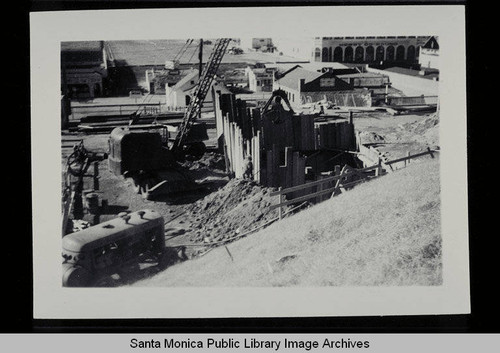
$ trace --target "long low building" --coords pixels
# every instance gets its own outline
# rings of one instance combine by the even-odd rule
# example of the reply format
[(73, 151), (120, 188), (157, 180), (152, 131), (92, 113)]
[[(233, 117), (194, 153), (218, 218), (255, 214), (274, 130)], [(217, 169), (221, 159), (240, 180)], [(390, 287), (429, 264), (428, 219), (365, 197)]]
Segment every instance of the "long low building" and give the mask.
[(290, 38), (281, 38), (274, 40), (278, 50), (284, 54), (311, 61), (320, 62), (359, 63), (390, 62), (397, 62), (401, 63), (414, 64), (418, 63), (419, 49), (426, 43), (430, 36), (357, 36), (353, 37), (343, 36), (337, 37), (328, 37), (304, 38), (297, 40)]
[(354, 89), (353, 84), (342, 79), (329, 71), (323, 72), (312, 71), (306, 70), (300, 67), (296, 67), (278, 80), (274, 80), (273, 90), (281, 89), (286, 92), (291, 105), (294, 107), (298, 107), (304, 104), (317, 102), (322, 100), (326, 100), (342, 106), (348, 105), (351, 106), (371, 106), (371, 95), (369, 91), (365, 89)]

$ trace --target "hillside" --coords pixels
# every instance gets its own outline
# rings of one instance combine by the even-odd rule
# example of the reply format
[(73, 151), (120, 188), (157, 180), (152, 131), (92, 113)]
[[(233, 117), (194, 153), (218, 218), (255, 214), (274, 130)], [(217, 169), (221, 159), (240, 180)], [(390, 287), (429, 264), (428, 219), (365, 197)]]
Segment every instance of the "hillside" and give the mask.
[(439, 158), (431, 159), (427, 157), (415, 161), (406, 168), (372, 181), (360, 185), (349, 191), (274, 224), (259, 232), (223, 247), (217, 248), (203, 256), (173, 266), (154, 276), (131, 285), (140, 287), (179, 286), (219, 287), (240, 286), (339, 286), (438, 285), (442, 284)]

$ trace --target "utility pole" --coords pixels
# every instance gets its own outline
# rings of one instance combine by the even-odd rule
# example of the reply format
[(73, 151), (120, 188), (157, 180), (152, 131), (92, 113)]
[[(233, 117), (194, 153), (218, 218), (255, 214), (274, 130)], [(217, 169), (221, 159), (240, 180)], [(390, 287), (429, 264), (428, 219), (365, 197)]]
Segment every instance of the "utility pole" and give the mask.
[[(204, 39), (200, 38), (199, 49), (199, 80), (198, 84), (201, 84), (201, 78), (203, 66), (203, 40)], [(200, 110), (199, 110), (197, 118), (201, 118), (201, 111), (202, 105), (200, 105)]]
[(201, 79), (202, 70), (203, 66), (203, 60), (202, 62), (203, 56), (203, 39), (200, 39), (199, 50), (199, 79)]

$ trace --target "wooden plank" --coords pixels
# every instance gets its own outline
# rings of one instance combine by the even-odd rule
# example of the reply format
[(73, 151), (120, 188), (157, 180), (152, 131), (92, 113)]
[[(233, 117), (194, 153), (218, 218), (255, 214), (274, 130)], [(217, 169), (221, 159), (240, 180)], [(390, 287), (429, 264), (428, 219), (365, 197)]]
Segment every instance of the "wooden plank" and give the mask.
[[(287, 205), (299, 202), (304, 201), (326, 194), (333, 192), (335, 188), (334, 187), (328, 189), (322, 190), (303, 196), (290, 200), (283, 202), (279, 204), (269, 206), (269, 210), (271, 210), (280, 207), (287, 206)], [(283, 191), (282, 189), (281, 192)]]
[(273, 151), (271, 150), (267, 150), (266, 153), (266, 186), (270, 187), (274, 186), (273, 183)]
[(285, 150), (285, 161), (286, 165), (285, 180), (285, 187), (289, 187), (293, 186), (293, 154), (292, 147), (286, 147)]
[[(343, 178), (343, 175), (336, 175), (318, 180), (300, 185), (289, 187), (291, 188), (283, 189), (281, 192), (285, 194), (287, 193), (305, 189), (312, 187), (329, 182), (335, 181), (340, 179)], [(376, 166), (371, 166), (366, 168), (360, 169), (352, 169), (357, 172), (355, 173), (360, 173), (376, 169), (378, 168), (378, 165), (374, 165)], [(278, 195), (278, 191), (270, 192), (270, 196), (274, 196)], [(305, 164), (305, 160), (304, 158), (304, 162)]]
[(306, 124), (307, 134), (307, 138), (309, 145), (308, 150), (314, 150), (315, 148), (315, 138), (314, 123), (315, 117), (312, 115), (310, 115), (307, 120), (307, 126)]
[(434, 152), (438, 152), (429, 149), (428, 151), (423, 152), (404, 157), (389, 161), (385, 162), (386, 165), (391, 165), (391, 164), (407, 160), (418, 157), (423, 156), (430, 154), (431, 156)]
[(338, 148), (343, 149), (342, 144), (342, 130), (343, 124), (340, 122), (336, 123), (335, 124), (335, 141), (334, 148)]
[(351, 150), (355, 149), (354, 138), (354, 125), (351, 123), (350, 123), (346, 125), (347, 129), (346, 135), (346, 149)]
[(299, 115), (292, 115), (293, 138), (293, 145), (292, 145), (295, 150), (302, 150), (302, 142), (303, 140), (301, 126), (301, 116)]
[(320, 148), (320, 131), (319, 126), (320, 125), (316, 124), (314, 126), (314, 148), (315, 150), (319, 150)]
[(305, 172), (306, 158), (304, 157), (299, 155), (298, 161), (297, 172), (297, 185), (303, 185), (305, 182)]
[[(285, 201), (278, 204), (272, 205), (268, 208), (271, 210), (279, 207), (283, 207), (291, 204), (300, 202), (304, 201), (320, 196), (328, 194), (335, 192), (336, 188), (337, 189), (334, 185), (334, 187), (329, 188), (319, 191), (303, 196)], [(364, 178), (363, 180), (359, 180), (348, 183), (342, 185), (342, 187), (352, 187), (365, 181)], [(281, 194), (284, 194), (283, 190), (281, 190)]]
[(292, 115), (289, 111), (288, 115), (285, 120), (285, 132), (284, 130), (285, 136), (285, 143), (284, 147), (293, 147), (294, 145), (294, 137)]

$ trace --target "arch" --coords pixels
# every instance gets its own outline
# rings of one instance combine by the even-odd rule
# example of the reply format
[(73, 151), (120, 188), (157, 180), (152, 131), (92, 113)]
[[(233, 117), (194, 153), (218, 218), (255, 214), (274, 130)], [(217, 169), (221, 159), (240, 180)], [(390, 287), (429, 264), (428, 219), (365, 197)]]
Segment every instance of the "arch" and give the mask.
[(353, 48), (351, 46), (347, 46), (345, 49), (344, 54), (344, 62), (353, 62), (354, 57)]
[(327, 62), (328, 60), (328, 48), (324, 47), (322, 50), (322, 60), (320, 61), (324, 62)]
[(355, 62), (363, 62), (364, 60), (364, 48), (361, 46), (357, 46), (355, 50)]
[(396, 49), (396, 61), (404, 61), (405, 59), (405, 49), (403, 45), (399, 45)]
[(321, 55), (321, 50), (320, 48), (316, 48), (315, 51), (315, 61), (320, 61)]
[(386, 60), (389, 61), (394, 61), (395, 52), (395, 48), (392, 46), (388, 46), (386, 50)]
[(365, 61), (368, 62), (373, 62), (375, 59), (375, 51), (373, 46), (368, 46), (365, 51)]
[(414, 62), (416, 57), (416, 53), (415, 48), (413, 45), (410, 45), (407, 49), (407, 61), (412, 62)]
[(378, 46), (376, 49), (376, 61), (384, 61), (385, 57), (385, 50), (383, 46)]
[(333, 61), (336, 62), (342, 62), (343, 60), (343, 51), (341, 47), (337, 47), (334, 49), (333, 56)]
[(334, 61), (333, 60), (333, 48), (331, 47), (329, 47), (328, 60), (330, 62)]

